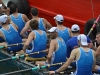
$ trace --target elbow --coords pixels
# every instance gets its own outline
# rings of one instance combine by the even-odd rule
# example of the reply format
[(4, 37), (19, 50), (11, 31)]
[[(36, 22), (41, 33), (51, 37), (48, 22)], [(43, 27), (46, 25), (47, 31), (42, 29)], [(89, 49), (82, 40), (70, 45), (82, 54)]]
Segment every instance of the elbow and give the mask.
[(49, 55), (47, 57), (48, 59), (52, 59), (50, 58), (53, 56)]

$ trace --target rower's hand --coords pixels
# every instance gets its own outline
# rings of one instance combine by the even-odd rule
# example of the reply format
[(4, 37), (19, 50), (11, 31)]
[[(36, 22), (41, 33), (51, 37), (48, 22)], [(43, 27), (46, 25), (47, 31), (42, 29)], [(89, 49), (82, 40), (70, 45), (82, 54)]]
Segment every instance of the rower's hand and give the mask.
[(49, 71), (49, 75), (55, 74), (55, 71)]
[(7, 48), (7, 44), (2, 45), (5, 47), (3, 48)]

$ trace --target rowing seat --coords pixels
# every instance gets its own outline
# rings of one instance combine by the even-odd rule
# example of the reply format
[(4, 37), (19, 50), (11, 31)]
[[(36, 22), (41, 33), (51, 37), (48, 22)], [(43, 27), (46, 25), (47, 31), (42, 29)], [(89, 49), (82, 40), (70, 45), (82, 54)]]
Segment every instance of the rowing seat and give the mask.
[(48, 58), (42, 57), (44, 58), (37, 58), (27, 57), (26, 56), (25, 61), (44, 61)]

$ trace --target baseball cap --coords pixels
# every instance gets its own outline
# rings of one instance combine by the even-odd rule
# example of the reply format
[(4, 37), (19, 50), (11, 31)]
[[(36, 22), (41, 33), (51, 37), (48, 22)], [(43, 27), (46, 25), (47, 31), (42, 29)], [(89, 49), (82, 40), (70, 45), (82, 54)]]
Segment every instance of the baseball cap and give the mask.
[(78, 35), (77, 40), (79, 40), (83, 46), (87, 46), (88, 45), (87, 40), (87, 36), (83, 34), (79, 34), (81, 35)]
[(7, 19), (7, 15), (3, 15), (1, 16), (0, 17), (0, 22), (2, 23), (6, 23)]
[(2, 6), (2, 4), (0, 4), (0, 9)]
[(55, 32), (57, 28), (58, 27), (52, 27), (52, 28), (47, 31), (49, 32)]
[(72, 31), (76, 31), (80, 30), (80, 28), (77, 24), (73, 24), (75, 25), (72, 25), (71, 29)]
[(59, 22), (63, 22), (64, 20), (63, 16), (59, 14), (57, 15), (53, 18)]

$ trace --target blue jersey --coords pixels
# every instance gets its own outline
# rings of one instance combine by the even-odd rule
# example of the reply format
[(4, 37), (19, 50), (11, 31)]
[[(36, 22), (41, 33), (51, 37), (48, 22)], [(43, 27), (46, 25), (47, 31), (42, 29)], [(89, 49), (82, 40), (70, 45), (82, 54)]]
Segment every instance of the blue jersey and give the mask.
[(25, 22), (22, 17), (22, 13), (21, 15), (19, 12), (18, 17), (14, 17), (11, 13), (10, 17), (13, 22), (18, 26), (18, 29), (19, 35), (21, 31), (24, 27), (25, 26)]
[(56, 31), (58, 32), (58, 37), (61, 37), (65, 42), (65, 43), (70, 39), (70, 35), (68, 29), (68, 28), (63, 29), (65, 30), (61, 30), (57, 29)]
[[(18, 31), (16, 30), (15, 29), (12, 25), (7, 25), (10, 27), (8, 28), (10, 29), (6, 30), (2, 28), (0, 30), (1, 32), (2, 30), (2, 34), (3, 32), (5, 42), (9, 45), (12, 44), (22, 43), (22, 40), (20, 36), (19, 35)], [(8, 48), (9, 51), (14, 51), (14, 52), (18, 51), (22, 49), (22, 45), (18, 46), (13, 46)]]
[[(41, 34), (37, 31), (35, 30), (31, 32), (35, 33), (35, 38), (32, 42), (32, 50), (26, 50), (26, 54), (27, 52), (28, 54), (32, 52), (36, 52), (46, 50), (47, 43), (47, 39), (46, 32), (42, 31), (42, 34)], [(35, 54), (30, 56), (30, 57), (37, 58), (45, 57), (46, 55), (46, 53), (41, 53), (37, 54), (35, 56)]]
[(39, 18), (39, 29), (45, 31), (46, 31), (46, 29), (43, 23), (43, 18)]
[[(67, 57), (69, 58), (71, 51), (75, 48), (73, 47), (78, 46), (77, 37), (78, 36), (75, 36), (71, 38), (67, 41), (66, 45), (67, 47)], [(90, 43), (90, 39), (91, 38), (87, 37), (87, 42)]]
[[(56, 40), (58, 44), (58, 48), (54, 53), (53, 51), (52, 57), (51, 64), (63, 62), (66, 62), (66, 45), (63, 39), (61, 42), (58, 38)], [(53, 66), (52, 68), (51, 66), (49, 70), (55, 70), (61, 67), (62, 66)]]
[(83, 50), (80, 46), (80, 56), (78, 60), (76, 61), (76, 65), (77, 67), (75, 75), (92, 75), (92, 69), (94, 61), (94, 57), (93, 53), (91, 49), (87, 52), (84, 51), (86, 50)]

